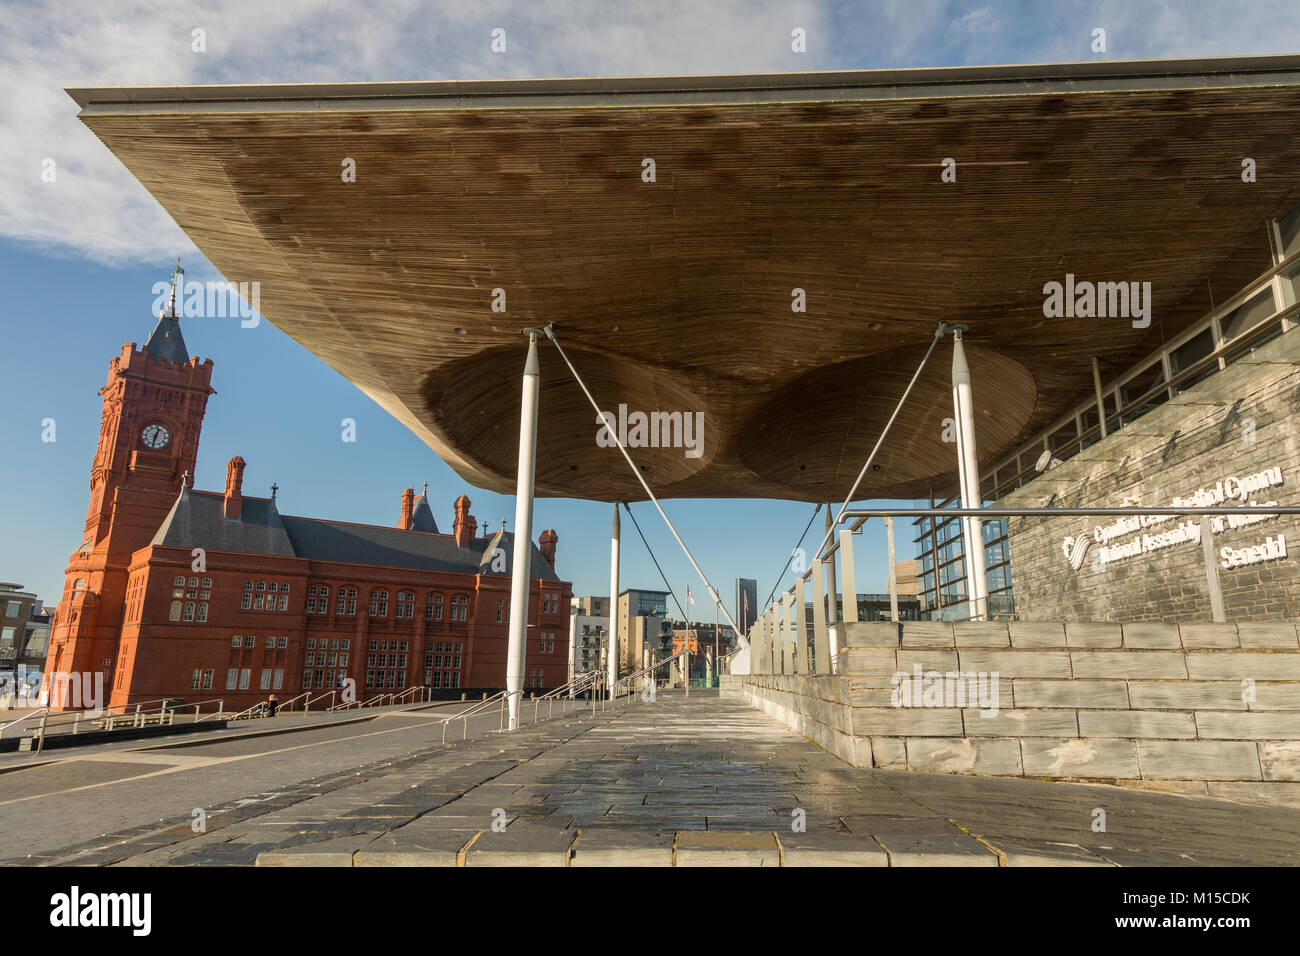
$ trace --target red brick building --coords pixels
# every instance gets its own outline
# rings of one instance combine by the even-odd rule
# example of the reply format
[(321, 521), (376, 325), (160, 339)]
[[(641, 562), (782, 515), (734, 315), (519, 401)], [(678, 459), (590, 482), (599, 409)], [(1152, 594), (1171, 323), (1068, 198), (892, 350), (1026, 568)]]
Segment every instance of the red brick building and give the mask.
[[(213, 364), (187, 356), (173, 301), (142, 349), (128, 342), (110, 364), (99, 441), (91, 470), (89, 507), (83, 540), (66, 570), (65, 589), (53, 619), (46, 674), (102, 674), (109, 705), (176, 697), (192, 702), (222, 698), (227, 710), (251, 706), (274, 692), (282, 702), (308, 689), (321, 693), (353, 681), (358, 701), (414, 685), (429, 686), (437, 697), (505, 687), (513, 535), (503, 530), (480, 534), (464, 494), (455, 501), (451, 534), (441, 534), (426, 494), (402, 491), (398, 522), (393, 528), (281, 515), (276, 498), (246, 497), (242, 492), (243, 458), (231, 459), (222, 493), (187, 488), (194, 470)], [(533, 548), (525, 688), (555, 687), (566, 680), (571, 586), (553, 571), (558, 535), (548, 529)]]

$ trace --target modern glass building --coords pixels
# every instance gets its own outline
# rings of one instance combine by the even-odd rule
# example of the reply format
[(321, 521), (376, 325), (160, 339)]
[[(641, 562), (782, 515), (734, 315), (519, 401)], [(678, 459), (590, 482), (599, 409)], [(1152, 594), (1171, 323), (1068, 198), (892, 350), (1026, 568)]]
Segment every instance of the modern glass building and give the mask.
[(757, 592), (757, 583), (755, 579), (736, 578), (736, 587), (735, 620), (742, 633), (746, 633), (756, 618), (759, 611)]

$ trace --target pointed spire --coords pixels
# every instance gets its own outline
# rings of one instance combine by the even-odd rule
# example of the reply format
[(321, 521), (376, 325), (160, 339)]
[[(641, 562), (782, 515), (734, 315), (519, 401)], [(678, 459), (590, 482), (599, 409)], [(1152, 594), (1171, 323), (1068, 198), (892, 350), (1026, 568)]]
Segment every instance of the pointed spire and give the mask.
[(278, 484), (273, 482), (271, 486), (271, 500), (275, 502), (278, 490)]
[(171, 286), (166, 315), (171, 318), (176, 318), (176, 298), (178, 278), (184, 276), (184, 271), (180, 263), (179, 255), (171, 277)]
[(176, 362), (183, 364), (190, 359), (179, 325), (176, 307), (178, 280), (184, 273), (178, 258), (171, 280), (171, 287), (168, 304), (160, 314), (156, 326), (145, 344), (145, 350), (156, 360), (169, 363)]

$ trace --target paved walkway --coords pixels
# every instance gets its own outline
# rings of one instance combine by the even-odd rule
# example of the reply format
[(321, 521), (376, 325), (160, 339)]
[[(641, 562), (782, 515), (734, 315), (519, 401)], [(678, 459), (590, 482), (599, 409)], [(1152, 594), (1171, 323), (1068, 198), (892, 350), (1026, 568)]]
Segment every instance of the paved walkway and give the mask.
[[(165, 819), (5, 862), (148, 865), (680, 865), (1294, 865), (1300, 858), (1300, 809), (1250, 806), (1112, 787), (853, 769), (742, 701), (697, 691), (686, 701), (680, 692), (662, 693), (654, 703), (622, 703), (602, 714), (576, 711), (504, 736), (479, 727), (467, 741), (440, 745), (435, 737), (412, 749), (409, 740), (385, 759), (226, 802), (207, 811), (205, 833), (194, 833), (189, 816)], [(1093, 832), (1098, 809), (1105, 812), (1105, 832)], [(6, 775), (0, 775), (0, 812), (5, 798)], [(32, 811), (40, 811), (42, 799), (27, 799)]]

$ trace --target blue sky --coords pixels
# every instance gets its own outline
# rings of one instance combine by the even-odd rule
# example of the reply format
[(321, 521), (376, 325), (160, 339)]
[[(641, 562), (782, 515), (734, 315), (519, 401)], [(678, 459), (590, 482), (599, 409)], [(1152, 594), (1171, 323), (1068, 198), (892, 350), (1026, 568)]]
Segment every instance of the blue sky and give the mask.
[[(169, 217), (78, 120), (64, 86), (386, 80), (752, 72), (1291, 53), (1299, 46), (1294, 1), (1242, 3), (1162, 2), (784, 2), (571, 2), (561, 1), (337, 4), (306, 0), (176, 3), (164, 2), (8, 3), (0, 7), (0, 150), (0, 322), (5, 360), (0, 380), (0, 580), (19, 581), (49, 600), (57, 598), (67, 557), (80, 540), (107, 363), (126, 341), (142, 342), (152, 327), (153, 287), (181, 255), (191, 280), (217, 277)], [(229, 319), (191, 319), (183, 324), (190, 352), (215, 361), (213, 385), (199, 456), (197, 487), (220, 490), (228, 457), (246, 458), (245, 491), (262, 495), (276, 481), (283, 512), (379, 524), (396, 522), (401, 488), (427, 481), (439, 524), (449, 529), (455, 496), (468, 493), (479, 520), (513, 522), (513, 499), (469, 487), (416, 438), (340, 376), (266, 322), (250, 332)], [(800, 502), (673, 500), (665, 506), (730, 607), (736, 576), (755, 577), (764, 597), (813, 508)], [(607, 592), (611, 505), (545, 498), (537, 502), (534, 529), (558, 529), (558, 569), (578, 594)], [(633, 507), (678, 593), (704, 590), (649, 503)], [(624, 522), (623, 586), (660, 587), (660, 580), (629, 522)], [(883, 533), (877, 526), (858, 543), (859, 590), (884, 590)], [(492, 28), (507, 30), (507, 54), (489, 52)], [(50, 156), (59, 162), (56, 183), (41, 182), (41, 161)], [(338, 441), (339, 421), (356, 419), (357, 443)], [(790, 52), (790, 30), (807, 30), (807, 54)], [(1106, 29), (1107, 52), (1092, 52), (1092, 30)], [(191, 52), (193, 30), (205, 30), (207, 51)], [(45, 418), (56, 420), (57, 441), (40, 439)], [(899, 557), (911, 557), (910, 534), (903, 534)], [(707, 619), (706, 600), (693, 609)]]

